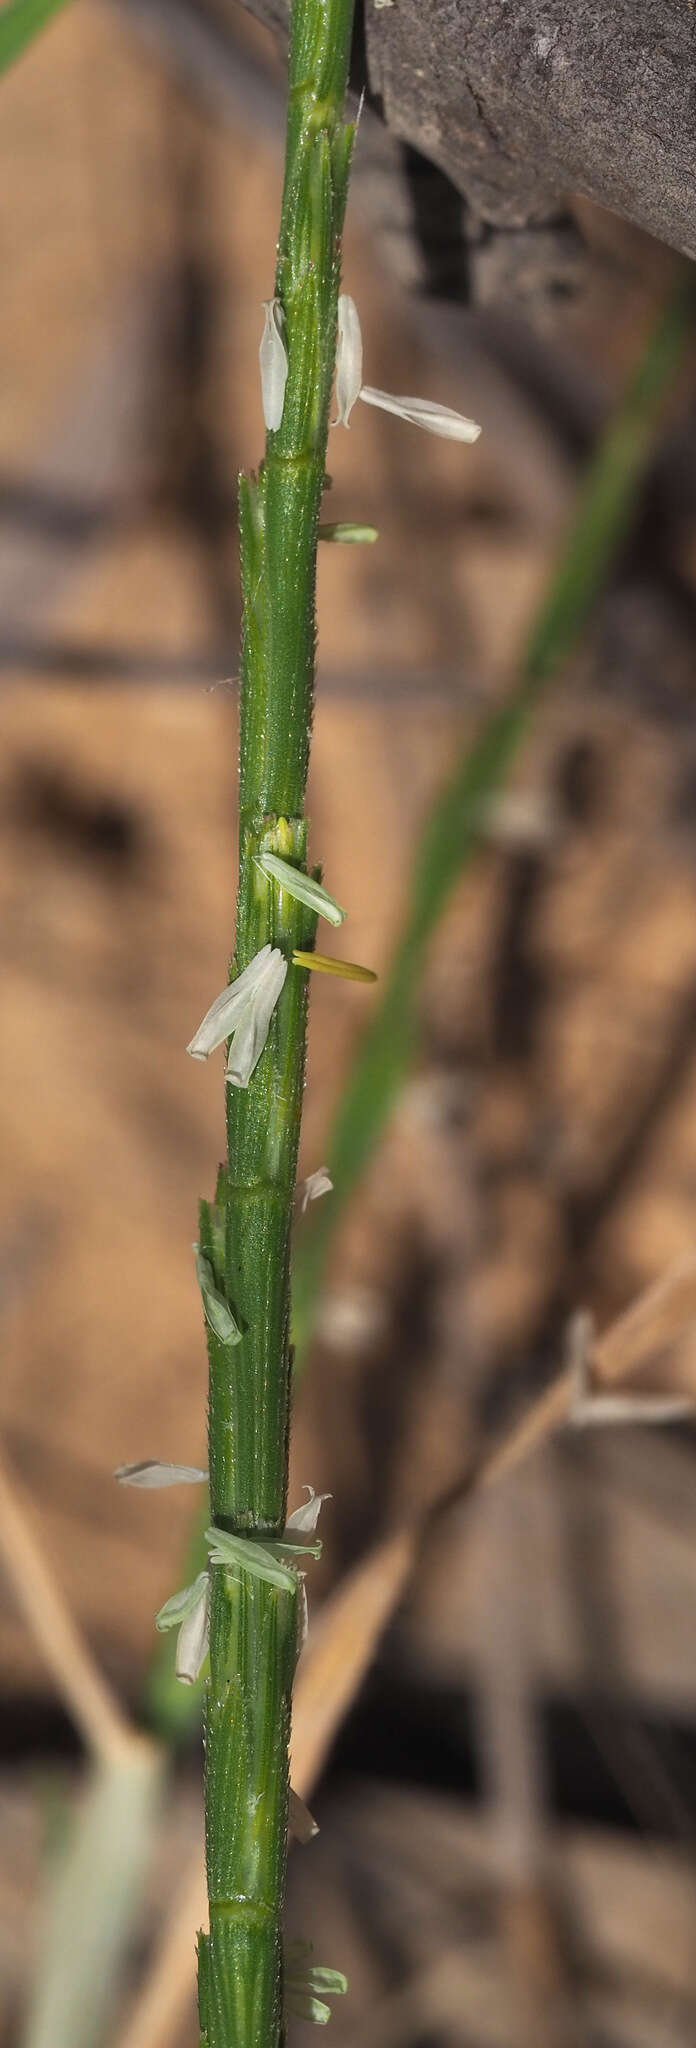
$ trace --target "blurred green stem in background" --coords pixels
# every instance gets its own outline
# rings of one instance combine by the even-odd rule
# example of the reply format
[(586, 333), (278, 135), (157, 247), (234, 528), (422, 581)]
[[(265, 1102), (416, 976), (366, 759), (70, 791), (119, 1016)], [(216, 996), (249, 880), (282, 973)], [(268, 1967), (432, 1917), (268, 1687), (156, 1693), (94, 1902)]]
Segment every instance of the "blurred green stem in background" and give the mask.
[(686, 272), (672, 292), (658, 318), (640, 360), (598, 444), (581, 488), (570, 531), (521, 658), (518, 683), (504, 703), (489, 715), (473, 745), (467, 745), (450, 779), (437, 793), (422, 828), (413, 863), (408, 908), (382, 995), (366, 1029), (336, 1111), (325, 1154), (334, 1189), (331, 1201), (318, 1206), (297, 1244), (293, 1267), (293, 1330), (297, 1365), (304, 1359), (312, 1335), (331, 1246), (343, 1211), (367, 1167), (403, 1083), (416, 1044), (419, 996), (427, 947), (454, 888), (477, 849), (490, 802), (500, 790), (543, 692), (559, 675), (580, 636), (632, 521), (639, 485), (651, 455), (663, 405), (694, 324), (696, 291), (692, 272)]
[(94, 2048), (112, 2024), (125, 1953), (133, 1940), (133, 1929), (140, 1915), (156, 1827), (159, 1823), (164, 1761), (151, 1746), (134, 1742), (119, 1755), (95, 1762), (72, 1810), (70, 1831), (51, 1868), (45, 1887), (23, 2033), (24, 2048)]
[[(427, 947), (455, 886), (477, 850), (488, 807), (501, 788), (544, 690), (555, 680), (577, 644), (633, 520), (640, 485), (653, 453), (663, 409), (694, 327), (696, 288), (691, 270), (681, 274), (657, 318), (640, 359), (599, 440), (581, 487), (570, 529), (521, 658), (518, 683), (504, 703), (490, 714), (472, 745), (468, 743), (450, 779), (437, 794), (426, 817), (413, 862), (411, 890), (404, 923), (376, 1012), (362, 1039), (334, 1119), (326, 1151), (335, 1192), (305, 1222), (293, 1263), (293, 1331), (297, 1347), (296, 1367), (303, 1364), (311, 1338), (330, 1251), (344, 1209), (367, 1168), (408, 1071), (417, 1042), (418, 1002)], [(183, 1740), (197, 1711), (197, 1697), (175, 1683), (170, 1645), (155, 1653), (146, 1684), (146, 1712), (151, 1723), (167, 1740)], [(201, 1524), (191, 1540), (190, 1575), (203, 1563)]]
[(22, 52), (64, 2), (64, 0), (10, 0), (0, 10), (0, 74), (4, 71)]

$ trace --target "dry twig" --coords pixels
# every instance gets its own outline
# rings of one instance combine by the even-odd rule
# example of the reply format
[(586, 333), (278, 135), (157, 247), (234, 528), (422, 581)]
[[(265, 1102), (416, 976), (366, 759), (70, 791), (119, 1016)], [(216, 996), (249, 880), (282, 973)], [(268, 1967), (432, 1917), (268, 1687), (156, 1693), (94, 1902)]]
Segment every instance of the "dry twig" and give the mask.
[[(293, 1782), (304, 1797), (309, 1796), (337, 1730), (358, 1691), (384, 1629), (398, 1607), (415, 1564), (427, 1524), (458, 1496), (467, 1496), (500, 1480), (547, 1440), (569, 1415), (573, 1372), (566, 1368), (489, 1454), (423, 1520), (386, 1537), (345, 1577), (325, 1606), (310, 1635), (294, 1691)], [(205, 1908), (205, 1888), (197, 1862), (179, 1892), (121, 2037), (120, 2048), (165, 2048), (193, 1992), (195, 1932)], [(625, 1380), (674, 1342), (696, 1318), (696, 1254), (688, 1254), (647, 1290), (597, 1340), (594, 1355), (597, 1383), (611, 1385)]]

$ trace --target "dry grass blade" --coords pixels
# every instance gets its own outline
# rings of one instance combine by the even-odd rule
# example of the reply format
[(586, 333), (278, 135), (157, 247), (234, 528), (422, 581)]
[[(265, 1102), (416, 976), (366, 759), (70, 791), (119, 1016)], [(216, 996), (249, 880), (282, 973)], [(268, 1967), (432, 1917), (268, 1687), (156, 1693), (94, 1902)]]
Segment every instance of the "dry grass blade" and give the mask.
[(50, 1568), (44, 1552), (32, 1530), (23, 1503), (4, 1463), (0, 1458), (0, 1549), (5, 1571), (30, 1630), (51, 1672), (62, 1700), (92, 1754), (107, 1765), (142, 1747), (144, 1741), (130, 1726), (93, 1659)]
[(295, 1687), (292, 1750), (292, 1782), (303, 1797), (308, 1797), (320, 1773), (333, 1738), (358, 1691), (373, 1656), (374, 1650), (405, 1588), (417, 1556), (418, 1530), (414, 1527), (398, 1530), (374, 1549), (344, 1579), (324, 1609), (310, 1637), (307, 1652), (300, 1665)]
[[(335, 1734), (358, 1691), (378, 1643), (400, 1601), (417, 1558), (425, 1526), (425, 1521), (393, 1532), (345, 1577), (328, 1601), (310, 1635), (295, 1686), (292, 1781), (303, 1797), (309, 1797)], [(134, 2003), (118, 2048), (166, 2048), (193, 1993), (195, 1933), (206, 1909), (205, 1884), (197, 1860), (163, 1929), (146, 1981)], [(622, 1382), (677, 1339), (696, 1318), (696, 1254), (688, 1254), (639, 1297), (597, 1341), (593, 1356), (598, 1385)], [(457, 1491), (461, 1495), (492, 1484), (516, 1467), (568, 1418), (573, 1374), (565, 1369), (489, 1455), (466, 1475)], [(434, 1513), (448, 1503), (436, 1503)]]
[(202, 1856), (197, 1854), (179, 1888), (170, 1914), (164, 1926), (146, 1978), (136, 1997), (119, 2038), (119, 2048), (158, 2048), (175, 2037), (194, 1992), (196, 1935), (207, 1914), (206, 1876)]
[[(660, 1352), (668, 1348), (696, 1317), (696, 1254), (690, 1252), (674, 1264), (623, 1313), (593, 1345), (593, 1364), (597, 1387), (610, 1386), (625, 1381)], [(572, 1366), (568, 1366), (511, 1429), (475, 1474), (472, 1484), (487, 1486), (504, 1476), (544, 1441), (569, 1416), (573, 1383)]]

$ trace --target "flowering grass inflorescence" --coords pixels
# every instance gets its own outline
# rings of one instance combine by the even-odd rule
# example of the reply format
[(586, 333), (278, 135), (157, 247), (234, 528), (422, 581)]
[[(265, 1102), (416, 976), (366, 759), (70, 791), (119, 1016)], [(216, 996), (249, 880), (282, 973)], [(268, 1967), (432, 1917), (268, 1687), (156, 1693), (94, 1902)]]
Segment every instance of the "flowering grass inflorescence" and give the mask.
[[(315, 1530), (323, 1494), (286, 1516), (290, 1378), (289, 1265), (303, 1085), (308, 976), (311, 968), (362, 982), (375, 981), (373, 970), (314, 950), (318, 918), (339, 928), (347, 914), (308, 864), (304, 803), (314, 687), (316, 557), (334, 372), (338, 423), (346, 425), (358, 397), (448, 438), (474, 440), (479, 430), (469, 420), (429, 401), (393, 398), (362, 384), (362, 340), (355, 302), (339, 293), (341, 235), (355, 127), (343, 120), (352, 20), (352, 0), (293, 0), (286, 161), (275, 291), (266, 303), (259, 361), (267, 448), (258, 475), (239, 480), (243, 632), (240, 703), (240, 829), (236, 947), (228, 984), (213, 1002), (186, 1049), (200, 1061), (225, 1044), (228, 1162), (220, 1168), (214, 1202), (202, 1202), (195, 1256), (209, 1356), (209, 1472), (147, 1460), (119, 1471), (121, 1482), (150, 1488), (208, 1478), (210, 1502), (206, 1569), (161, 1608), (156, 1626), (177, 1631), (176, 1675), (190, 1685), (208, 1662), (205, 1696), (206, 1849), (210, 1928), (199, 1937), (199, 2010), (204, 2048), (280, 2048), (286, 2008), (323, 2025), (331, 2013), (325, 1998), (347, 1989), (341, 1974), (284, 1951), (281, 1930), (288, 1832), (307, 1842), (317, 1827), (288, 1782), (288, 1746), (293, 1679), (306, 1628), (305, 1564), (321, 1552)], [(332, 540), (374, 541), (374, 528), (340, 523), (322, 530)], [(302, 1209), (332, 1188), (328, 1171), (321, 1167), (303, 1184)]]

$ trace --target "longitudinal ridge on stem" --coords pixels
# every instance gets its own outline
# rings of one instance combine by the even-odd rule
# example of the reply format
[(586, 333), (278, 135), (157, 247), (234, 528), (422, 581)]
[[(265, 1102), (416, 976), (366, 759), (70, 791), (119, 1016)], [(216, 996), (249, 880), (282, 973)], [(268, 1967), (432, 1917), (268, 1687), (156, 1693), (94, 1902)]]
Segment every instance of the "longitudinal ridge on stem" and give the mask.
[[(274, 294), (266, 305), (260, 367), (268, 438), (259, 474), (239, 480), (243, 626), (240, 705), (240, 811), (239, 878), (234, 978), (249, 978), (231, 1018), (226, 1090), (228, 1159), (220, 1173), (214, 1203), (201, 1203), (199, 1242), (215, 1295), (217, 1326), (207, 1307), (211, 1529), (263, 1543), (282, 1537), (286, 1521), (290, 1371), (289, 1334), (289, 1259), (304, 1075), (308, 972), (293, 956), (313, 951), (318, 913), (341, 919), (338, 907), (307, 873), (307, 828), (303, 816), (314, 688), (316, 551), (336, 342), (341, 238), (354, 130), (343, 121), (353, 9), (352, 0), (295, 0), (292, 13), (286, 164)], [(288, 1559), (276, 1584), (231, 1561), (210, 1562), (210, 1672), (205, 1698), (206, 1838), (210, 1923), (199, 1944), (199, 2019), (207, 2048), (276, 2048), (283, 2029), (282, 1917), (288, 1828), (288, 1750), (292, 1690), (300, 1632), (300, 1579)], [(329, 2011), (305, 1982), (302, 1995), (320, 2019)]]

